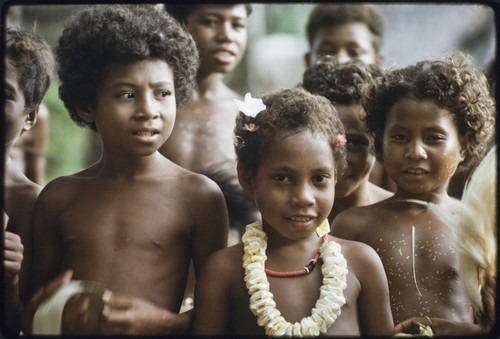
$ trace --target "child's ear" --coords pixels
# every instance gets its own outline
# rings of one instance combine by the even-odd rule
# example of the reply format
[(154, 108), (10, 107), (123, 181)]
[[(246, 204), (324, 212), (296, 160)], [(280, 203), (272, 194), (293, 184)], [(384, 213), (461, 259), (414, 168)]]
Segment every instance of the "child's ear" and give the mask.
[(76, 108), (78, 116), (83, 120), (88, 123), (93, 123), (94, 121), (93, 113), (92, 113), (90, 109), (86, 108), (86, 109), (77, 108)]
[(26, 116), (22, 130), (22, 132), (24, 132), (30, 130), (36, 123), (38, 115), (38, 111), (39, 109), (38, 108), (28, 113)]
[(243, 169), (243, 168), (239, 162), (238, 162), (237, 166), (238, 180), (240, 184), (244, 191), (245, 192), (250, 195), (253, 195), (252, 174), (248, 171)]

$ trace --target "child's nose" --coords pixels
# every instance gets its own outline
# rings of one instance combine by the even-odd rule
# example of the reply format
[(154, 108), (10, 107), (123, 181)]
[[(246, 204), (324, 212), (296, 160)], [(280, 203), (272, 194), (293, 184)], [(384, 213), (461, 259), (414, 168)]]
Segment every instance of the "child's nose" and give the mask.
[(313, 205), (315, 200), (312, 188), (307, 184), (303, 184), (301, 185), (297, 185), (297, 186), (293, 193), (292, 202), (295, 206), (308, 206)]
[(231, 23), (229, 22), (224, 22), (224, 23), (220, 25), (220, 27), (218, 31), (218, 38), (225, 41), (234, 39), (233, 38), (234, 30)]
[(350, 61), (351, 59), (351, 58), (345, 49), (340, 49), (335, 56), (336, 60), (340, 63), (344, 63)]
[(423, 159), (427, 159), (427, 154), (425, 148), (423, 144), (420, 140), (413, 140), (413, 141), (409, 143), (406, 152), (406, 157), (413, 160)]
[(137, 116), (138, 118), (147, 120), (157, 118), (159, 115), (159, 111), (155, 101), (154, 98), (144, 97), (141, 101), (140, 99), (140, 104), (137, 111)]

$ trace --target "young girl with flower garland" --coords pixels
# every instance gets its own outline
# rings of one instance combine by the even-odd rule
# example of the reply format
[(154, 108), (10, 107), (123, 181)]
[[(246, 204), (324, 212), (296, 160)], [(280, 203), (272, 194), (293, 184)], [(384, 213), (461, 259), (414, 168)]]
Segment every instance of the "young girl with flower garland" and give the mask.
[(364, 244), (334, 238), (328, 235), (329, 227), (327, 217), (333, 205), (335, 182), (346, 166), (346, 157), (344, 128), (334, 108), (326, 98), (312, 94), (300, 88), (282, 90), (259, 99), (246, 95), (245, 102), (236, 101), (240, 111), (235, 128), (235, 148), (237, 156), (239, 181), (245, 191), (253, 197), (263, 218), (247, 226), (241, 243), (216, 252), (207, 259), (195, 291), (195, 312), (193, 316), (193, 333), (208, 335), (272, 335), (305, 336), (325, 334), (330, 335), (392, 335), (393, 328), (388, 296), (388, 286), (383, 267), (374, 250)]

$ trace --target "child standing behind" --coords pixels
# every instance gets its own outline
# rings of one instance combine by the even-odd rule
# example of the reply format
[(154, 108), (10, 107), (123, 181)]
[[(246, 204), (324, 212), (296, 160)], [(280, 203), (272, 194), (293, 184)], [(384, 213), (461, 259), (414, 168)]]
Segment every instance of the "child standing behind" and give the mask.
[(230, 224), (229, 245), (239, 242), (245, 226), (258, 217), (256, 208), (251, 198), (243, 192), (238, 182), (236, 168), (236, 159), (233, 147), (233, 134), (234, 120), (238, 113), (232, 98), (241, 97), (224, 83), (224, 76), (230, 72), (242, 61), (247, 45), (247, 20), (253, 8), (248, 4), (166, 4), (167, 11), (184, 24), (195, 41), (200, 58), (200, 65), (197, 76), (197, 86), (192, 97), (179, 111), (172, 135), (160, 149), (161, 153), (177, 164), (191, 171), (205, 175), (217, 183), (225, 196)]
[(397, 191), (393, 197), (369, 206), (353, 208), (342, 213), (336, 218), (333, 227), (333, 234), (341, 238), (360, 241), (372, 246), (381, 257), (389, 283), (392, 312), (395, 323), (414, 316), (443, 318), (460, 322), (473, 322), (471, 306), (458, 275), (457, 249), (454, 230), (427, 206), (432, 203), (452, 212), (455, 200), (446, 194), (448, 182), (457, 169), (464, 169), (476, 159), (482, 156), (494, 125), (494, 106), (484, 75), (477, 71), (468, 59), (458, 55), (442, 61), (423, 61), (405, 68), (388, 72), (369, 89), (364, 106), (367, 114), (367, 125), (375, 136), (375, 149), (390, 176), (397, 183)]
[(50, 84), (54, 61), (50, 46), (38, 34), (21, 30), (14, 27), (5, 29), (4, 52), (4, 147), (4, 180), (3, 185), (4, 201), (2, 206), (4, 222), (3, 256), (4, 274), (4, 313), (8, 330), (15, 334), (19, 333), (20, 325), (20, 313), (22, 309), (21, 299), (26, 302), (29, 265), (29, 260), (23, 260), (23, 256), (29, 256), (31, 248), (31, 219), (34, 206), (40, 192), (41, 187), (28, 179), (24, 173), (17, 167), (10, 156), (15, 143), (24, 132), (30, 130), (36, 123), (39, 107)]
[(346, 130), (347, 148), (347, 168), (343, 176), (338, 178), (335, 188), (335, 201), (331, 212), (328, 218), (330, 222), (341, 212), (352, 207), (369, 205), (390, 197), (393, 193), (386, 190), (374, 184), (369, 181), (370, 174), (376, 162), (372, 135), (368, 131), (365, 121), (366, 114), (361, 104), (363, 88), (373, 83), (377, 77), (383, 73), (377, 65), (367, 65), (359, 61), (352, 61), (341, 64), (330, 58), (325, 58), (304, 72), (302, 86), (311, 93), (321, 95), (330, 100), (335, 107)]
[[(72, 118), (79, 125), (90, 127), (99, 134), (103, 145), (101, 159), (90, 167), (74, 174), (58, 178), (49, 183), (40, 195), (35, 212), (33, 291), (64, 270), (73, 269), (73, 279), (96, 281), (112, 292), (100, 316), (99, 328), (91, 330), (100, 334), (147, 334), (170, 333), (187, 329), (189, 316), (177, 314), (181, 305), (191, 258), (197, 273), (209, 254), (227, 244), (227, 214), (222, 193), (215, 183), (203, 176), (185, 170), (161, 155), (158, 150), (172, 132), (177, 106), (187, 100), (193, 87), (198, 61), (195, 45), (189, 34), (162, 9), (151, 5), (131, 6), (93, 6), (78, 13), (69, 20), (59, 41), (57, 56), (59, 63), (60, 95)], [(78, 316), (80, 323), (71, 323), (77, 333), (89, 333), (85, 316)]]
[[(363, 244), (330, 237), (327, 233), (329, 228), (327, 218), (333, 204), (335, 180), (345, 168), (344, 130), (335, 110), (327, 99), (298, 88), (279, 91), (261, 99), (253, 99), (249, 94), (238, 104), (240, 111), (234, 131), (236, 136), (235, 147), (238, 158), (238, 176), (243, 189), (253, 196), (263, 219), (247, 226), (241, 243), (214, 253), (207, 261), (195, 290), (195, 310), (193, 328), (195, 334), (265, 335), (389, 335), (393, 333), (387, 283), (381, 262), (372, 249)], [(300, 270), (301, 263), (308, 265)]]

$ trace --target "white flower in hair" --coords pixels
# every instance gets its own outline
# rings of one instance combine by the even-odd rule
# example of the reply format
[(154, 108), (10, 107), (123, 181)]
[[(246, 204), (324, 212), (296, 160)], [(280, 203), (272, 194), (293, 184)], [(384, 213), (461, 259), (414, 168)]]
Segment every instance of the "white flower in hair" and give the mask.
[(247, 116), (253, 117), (254, 118), (262, 111), (266, 109), (266, 107), (261, 98), (252, 98), (251, 94), (247, 93), (244, 98), (245, 101), (243, 102), (237, 99), (234, 99), (235, 102), (239, 110), (240, 111)]

